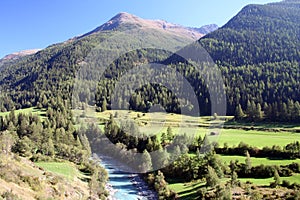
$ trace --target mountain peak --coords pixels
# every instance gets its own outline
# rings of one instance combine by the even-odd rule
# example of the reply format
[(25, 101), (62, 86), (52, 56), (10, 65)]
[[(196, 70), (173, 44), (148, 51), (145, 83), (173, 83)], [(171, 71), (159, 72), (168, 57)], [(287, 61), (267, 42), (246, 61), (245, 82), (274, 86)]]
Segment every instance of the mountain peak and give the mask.
[(139, 17), (136, 16), (132, 14), (125, 12), (121, 12), (119, 13), (113, 17), (110, 21), (133, 21), (138, 19)]
[[(92, 34), (103, 31), (107, 31), (121, 29), (124, 24), (127, 31), (131, 28), (148, 29), (150, 29), (162, 32), (184, 37), (185, 38), (189, 38), (193, 40), (197, 40), (206, 34), (195, 28), (189, 28), (162, 20), (154, 20), (144, 19), (134, 15), (124, 12), (120, 12), (112, 18), (107, 22), (85, 35), (84, 36)], [(132, 25), (133, 26), (128, 26), (128, 25)]]

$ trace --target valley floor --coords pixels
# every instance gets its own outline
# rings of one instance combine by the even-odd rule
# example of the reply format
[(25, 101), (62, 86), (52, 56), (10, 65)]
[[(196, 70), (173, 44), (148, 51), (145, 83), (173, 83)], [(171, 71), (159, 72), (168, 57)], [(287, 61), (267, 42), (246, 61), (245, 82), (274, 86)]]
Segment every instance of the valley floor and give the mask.
[[(162, 133), (166, 133), (168, 127), (171, 127), (175, 135), (185, 133), (203, 137), (212, 132), (210, 128), (212, 124), (221, 122), (221, 118), (225, 121), (224, 128), (213, 131), (217, 132), (218, 137), (217, 141), (220, 147), (225, 145), (229, 147), (236, 147), (242, 142), (251, 146), (261, 148), (266, 147), (271, 147), (275, 145), (282, 147), (288, 144), (296, 141), (300, 141), (300, 124), (252, 124), (232, 122), (232, 117), (220, 117), (216, 120), (213, 120), (209, 117), (199, 117), (183, 116), (175, 114), (157, 113), (143, 113), (131, 111), (107, 111), (99, 113), (92, 110), (85, 111), (84, 118), (82, 110), (73, 110), (74, 115), (84, 120), (96, 119), (97, 123), (102, 130), (111, 113), (119, 120), (125, 119), (134, 121), (139, 127), (142, 133), (152, 135), (154, 134), (161, 138)], [(80, 199), (89, 194), (87, 181), (85, 182), (85, 175), (81, 173), (70, 163), (58, 163), (54, 162), (48, 163), (44, 162), (34, 163), (24, 158), (4, 155), (0, 155), (1, 166), (0, 186), (0, 194), (12, 191), (18, 196), (24, 199), (32, 199), (37, 197), (62, 196), (67, 199)], [(173, 190), (179, 195), (180, 199), (192, 199), (196, 198), (198, 190), (206, 186), (205, 180), (197, 180), (190, 182), (183, 182), (176, 180), (166, 179), (169, 184), (169, 188)], [(243, 183), (249, 182), (248, 187), (261, 191), (266, 194), (273, 191), (269, 186), (273, 178), (262, 179), (244, 178), (237, 179)], [(278, 166), (290, 164), (294, 162), (300, 164), (300, 159), (291, 160), (285, 159), (276, 160), (275, 159), (251, 157), (252, 165), (257, 166), (262, 164)], [(229, 155), (218, 155), (222, 162), (228, 165), (232, 159), (234, 161), (238, 160), (241, 163), (245, 162), (245, 156)], [(281, 177), (279, 181), (287, 181), (300, 184), (300, 174), (294, 174), (289, 177)], [(19, 113), (35, 113), (43, 118), (45, 111), (34, 108), (15, 111)], [(292, 190), (279, 187), (275, 191), (292, 192)], [(233, 192), (241, 194), (245, 192), (245, 189), (238, 188)], [(230, 178), (226, 177), (221, 182), (226, 182)], [(1, 117), (9, 114), (7, 113), (0, 113)]]

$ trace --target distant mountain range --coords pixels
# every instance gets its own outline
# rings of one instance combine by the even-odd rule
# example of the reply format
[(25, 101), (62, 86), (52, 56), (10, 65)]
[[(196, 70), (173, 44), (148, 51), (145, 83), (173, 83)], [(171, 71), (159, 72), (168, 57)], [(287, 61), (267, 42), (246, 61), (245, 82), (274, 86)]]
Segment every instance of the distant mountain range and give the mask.
[(196, 31), (204, 35), (205, 35), (214, 31), (218, 29), (219, 28), (218, 25), (214, 24), (208, 24), (210, 25), (205, 25), (199, 28), (191, 28), (191, 29)]

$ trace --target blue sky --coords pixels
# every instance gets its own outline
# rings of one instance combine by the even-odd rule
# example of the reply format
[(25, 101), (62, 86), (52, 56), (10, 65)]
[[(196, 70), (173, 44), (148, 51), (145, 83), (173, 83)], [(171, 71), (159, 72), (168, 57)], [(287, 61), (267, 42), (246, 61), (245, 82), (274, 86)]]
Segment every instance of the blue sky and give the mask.
[(43, 48), (54, 43), (61, 42), (73, 37), (87, 32), (104, 23), (119, 12), (128, 12), (143, 18), (152, 19), (163, 19), (170, 22), (187, 26), (199, 27), (206, 24), (215, 23), (220, 26), (225, 24), (228, 20), (239, 12), (245, 5), (255, 3), (262, 4), (280, 0), (210, 0), (208, 1), (196, 0), (108, 0), (15, 0), (0, 0), (0, 22), (1, 26), (0, 37), (0, 58), (10, 53), (26, 49)]

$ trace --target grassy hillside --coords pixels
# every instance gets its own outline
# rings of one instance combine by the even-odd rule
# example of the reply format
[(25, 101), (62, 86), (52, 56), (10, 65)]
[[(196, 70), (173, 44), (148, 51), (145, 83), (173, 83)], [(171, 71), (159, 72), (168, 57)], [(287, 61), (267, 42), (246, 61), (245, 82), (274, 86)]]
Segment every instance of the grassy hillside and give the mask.
[(81, 173), (79, 171), (76, 166), (73, 165), (75, 164), (64, 162), (36, 162), (35, 165), (43, 169), (56, 175), (65, 177), (66, 178), (71, 181), (79, 178), (82, 179), (85, 177), (87, 178), (89, 177), (85, 176)]
[[(81, 178), (85, 176), (78, 171), (76, 167), (69, 163), (62, 163), (58, 162), (49, 164), (45, 163), (40, 163), (36, 164), (25, 158), (19, 157), (16, 155), (9, 155), (0, 153), (0, 181), (1, 185), (0, 190), (0, 197), (12, 197), (12, 199), (45, 199), (51, 198), (52, 199), (78, 199), (87, 198), (89, 195), (89, 190), (88, 183)], [(53, 166), (59, 167), (59, 170), (53, 170)]]

